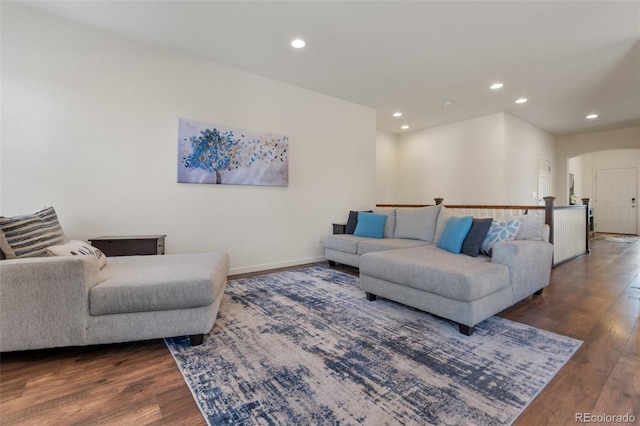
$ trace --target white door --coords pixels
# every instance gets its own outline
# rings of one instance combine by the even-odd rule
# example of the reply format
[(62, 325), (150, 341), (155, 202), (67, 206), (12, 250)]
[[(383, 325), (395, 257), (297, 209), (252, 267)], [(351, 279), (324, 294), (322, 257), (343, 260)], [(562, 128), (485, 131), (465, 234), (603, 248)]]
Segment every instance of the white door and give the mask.
[(550, 160), (542, 158), (538, 158), (538, 205), (545, 205), (544, 197), (551, 195), (551, 169)]
[(636, 234), (637, 214), (636, 192), (637, 180), (637, 168), (628, 168), (624, 169), (612, 169), (596, 170), (595, 219), (595, 232), (601, 232), (627, 234)]

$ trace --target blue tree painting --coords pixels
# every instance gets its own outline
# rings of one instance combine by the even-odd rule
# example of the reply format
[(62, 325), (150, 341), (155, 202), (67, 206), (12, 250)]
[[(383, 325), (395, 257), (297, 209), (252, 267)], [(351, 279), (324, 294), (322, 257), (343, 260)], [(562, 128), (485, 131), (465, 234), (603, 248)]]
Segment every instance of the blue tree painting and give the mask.
[(180, 119), (179, 128), (178, 182), (198, 183), (288, 186), (288, 138), (282, 135), (238, 129)]

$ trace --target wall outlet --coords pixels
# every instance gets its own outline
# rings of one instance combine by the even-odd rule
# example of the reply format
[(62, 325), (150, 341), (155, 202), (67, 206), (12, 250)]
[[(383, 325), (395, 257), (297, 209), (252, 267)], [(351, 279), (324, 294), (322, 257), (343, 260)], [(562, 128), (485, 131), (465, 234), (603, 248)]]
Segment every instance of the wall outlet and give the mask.
[(323, 241), (323, 236), (322, 234), (318, 234), (317, 237), (317, 241), (320, 245)]

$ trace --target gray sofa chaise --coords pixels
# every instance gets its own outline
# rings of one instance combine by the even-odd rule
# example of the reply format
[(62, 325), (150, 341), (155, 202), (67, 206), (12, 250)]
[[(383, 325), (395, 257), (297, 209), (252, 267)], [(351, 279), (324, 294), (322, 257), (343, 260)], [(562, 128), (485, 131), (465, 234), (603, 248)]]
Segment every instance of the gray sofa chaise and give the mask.
[(475, 325), (532, 294), (541, 294), (543, 288), (548, 285), (552, 265), (553, 247), (548, 241), (549, 229), (540, 216), (528, 215), (521, 217), (520, 226), (514, 240), (493, 243), (490, 256), (481, 254), (476, 257), (451, 252), (437, 247), (438, 242), (451, 216), (443, 205), (423, 208), (373, 209), (374, 213), (386, 216), (384, 238), (378, 239), (346, 234), (334, 235), (325, 238), (325, 255), (331, 264), (338, 262), (358, 267), (360, 271), (359, 287), (366, 292), (368, 299), (373, 301), (379, 296), (455, 321), (461, 333), (468, 335), (473, 333)]
[(203, 337), (213, 327), (225, 288), (229, 269), (229, 258), (227, 254), (213, 253), (198, 254), (110, 257), (107, 264), (101, 270), (96, 256), (68, 256), (9, 259), (0, 261), (0, 352), (68, 346), (79, 346), (189, 335), (193, 344), (201, 344)]

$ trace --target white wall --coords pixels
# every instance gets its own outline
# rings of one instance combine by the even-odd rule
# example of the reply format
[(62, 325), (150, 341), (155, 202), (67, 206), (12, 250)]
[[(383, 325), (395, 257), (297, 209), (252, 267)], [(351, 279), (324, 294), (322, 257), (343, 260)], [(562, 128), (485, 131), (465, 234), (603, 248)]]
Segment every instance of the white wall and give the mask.
[(505, 202), (526, 205), (538, 205), (538, 158), (550, 159), (552, 167), (551, 185), (553, 189), (555, 149), (555, 137), (548, 133), (528, 123), (508, 114), (504, 114), (506, 163), (505, 180), (507, 195)]
[(392, 133), (382, 131), (378, 131), (376, 139), (376, 203), (381, 204), (391, 204), (398, 203), (397, 195), (396, 182), (397, 172), (398, 168), (397, 157), (398, 148), (397, 135)]
[(404, 134), (398, 136), (398, 154), (397, 203), (428, 204), (436, 197), (443, 197), (448, 204), (538, 204), (532, 193), (537, 191), (538, 157), (554, 160), (554, 137), (504, 112)]
[[(85, 240), (98, 235), (167, 233), (167, 253), (214, 251), (229, 252), (234, 273), (291, 265), (324, 258), (318, 235), (331, 233), (331, 222), (346, 219), (346, 212), (355, 206), (372, 206), (375, 201), (376, 135), (374, 110), (219, 65), (212, 62), (134, 42), (25, 9), (17, 5), (2, 2), (2, 103), (0, 207), (3, 215), (26, 213), (50, 204), (56, 208), (65, 231), (72, 238)], [(177, 126), (179, 117), (290, 136), (289, 186), (285, 188), (246, 186), (177, 184)]]

